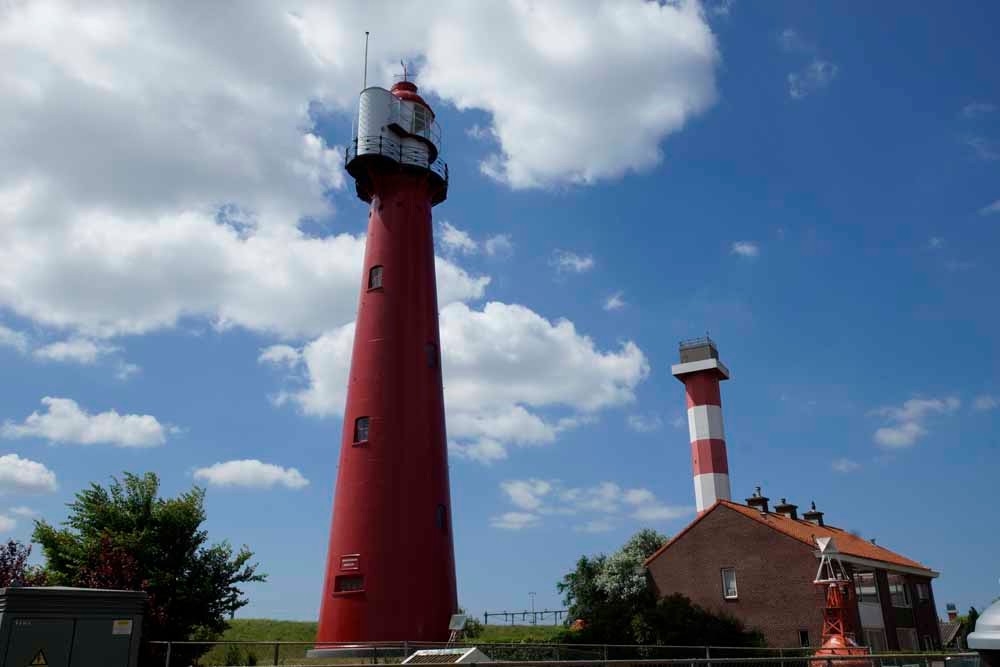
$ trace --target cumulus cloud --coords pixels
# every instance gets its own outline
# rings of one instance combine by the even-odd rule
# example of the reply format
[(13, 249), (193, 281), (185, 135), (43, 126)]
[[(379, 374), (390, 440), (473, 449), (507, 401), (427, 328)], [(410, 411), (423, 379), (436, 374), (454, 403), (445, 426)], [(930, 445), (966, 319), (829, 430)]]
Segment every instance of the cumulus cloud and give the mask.
[[(535, 446), (553, 443), (560, 433), (593, 419), (600, 410), (633, 402), (635, 388), (650, 372), (644, 353), (632, 341), (622, 342), (617, 350), (602, 351), (568, 320), (550, 321), (521, 305), (489, 302), (480, 310), (455, 302), (440, 310), (441, 349), (450, 447), (454, 455), (486, 463), (506, 458), (509, 446)], [(346, 398), (347, 377), (355, 327), (350, 323), (296, 349), (286, 346), (267, 348), (260, 357), (265, 363), (278, 364), (305, 386), (284, 391), (275, 399), (278, 404), (292, 402), (308, 415), (341, 416)], [(551, 411), (563, 411), (563, 416), (550, 416)]]
[(632, 430), (639, 433), (647, 433), (659, 430), (663, 424), (663, 420), (659, 415), (653, 414), (646, 415), (638, 414), (634, 414), (626, 417), (626, 424)]
[(0, 347), (9, 347), (23, 354), (27, 351), (29, 345), (28, 338), (24, 333), (13, 330), (0, 324)]
[(978, 411), (989, 411), (1000, 407), (1000, 396), (988, 395), (980, 395), (974, 399), (973, 408)]
[(621, 310), (626, 304), (623, 298), (623, 292), (620, 291), (613, 294), (606, 299), (603, 305), (604, 310), (608, 311)]
[(29, 507), (23, 506), (10, 507), (9, 511), (13, 516), (23, 518), (34, 518), (40, 515), (38, 512)]
[(55, 473), (41, 463), (20, 457), (16, 454), (0, 455), (0, 495), (9, 494), (25, 494), (48, 493), (56, 491), (58, 487)]
[(832, 470), (842, 473), (851, 473), (861, 468), (860, 464), (848, 458), (841, 458), (832, 462), (831, 466)]
[(873, 438), (877, 444), (886, 449), (901, 449), (911, 447), (920, 439), (927, 435), (928, 431), (925, 425), (926, 420), (932, 416), (949, 415), (957, 411), (961, 404), (960, 400), (954, 397), (940, 399), (909, 399), (900, 406), (889, 406), (876, 409), (871, 414), (885, 418), (889, 423), (875, 431)]
[(1000, 214), (1000, 200), (998, 200), (986, 206), (985, 206), (979, 210), (979, 214), (985, 216), (989, 215)]
[(550, 260), (550, 265), (554, 267), (558, 273), (583, 273), (589, 271), (595, 266), (595, 262), (592, 256), (588, 255), (581, 255), (568, 251), (557, 249)]
[(11, 517), (4, 514), (0, 514), (0, 534), (3, 534), (11, 532), (16, 528), (17, 523), (15, 519)]
[(507, 512), (497, 516), (492, 517), (490, 522), (493, 527), (506, 530), (520, 530), (537, 525), (540, 519), (537, 515), (525, 512)]
[(51, 442), (87, 445), (108, 444), (120, 447), (151, 447), (165, 444), (168, 435), (177, 432), (176, 427), (162, 424), (153, 415), (120, 414), (113, 410), (96, 414), (88, 414), (71, 398), (44, 397), (41, 402), (46, 408), (45, 413), (34, 412), (19, 424), (8, 421), (0, 428), (0, 435), (6, 438), (41, 438)]
[(72, 338), (67, 340), (55, 342), (36, 348), (33, 353), (36, 358), (52, 361), (63, 362), (73, 362), (87, 365), (95, 363), (99, 357), (114, 352), (117, 348), (90, 340), (81, 338)]
[(760, 252), (759, 246), (756, 242), (750, 241), (737, 241), (731, 244), (730, 254), (736, 255), (741, 257), (750, 258), (755, 258), (759, 256)]
[(195, 479), (205, 481), (208, 485), (224, 487), (238, 487), (258, 489), (270, 489), (277, 485), (296, 490), (304, 488), (310, 482), (295, 468), (285, 468), (277, 465), (265, 463), (255, 459), (223, 461), (207, 467), (196, 469), (193, 474)]
[(531, 478), (522, 480), (508, 480), (501, 483), (500, 489), (519, 512), (532, 517), (530, 525), (537, 525), (546, 517), (573, 517), (584, 522), (575, 524), (574, 529), (581, 532), (602, 532), (613, 529), (622, 519), (627, 518), (641, 522), (660, 522), (684, 517), (692, 514), (692, 508), (685, 506), (673, 506), (662, 503), (650, 490), (643, 488), (624, 489), (616, 483), (605, 481), (589, 487), (567, 487), (560, 480)]
[(491, 114), (491, 130), (500, 148), (482, 162), (482, 172), (517, 189), (565, 183), (591, 183), (655, 165), (663, 158), (659, 143), (716, 101), (714, 71), (719, 59), (716, 42), (699, 3), (622, 3), (609, 0), (590, 4), (584, 13), (574, 1), (531, 3), (438, 3), (439, 12), (429, 19), (427, 59), (419, 80), (460, 109), (478, 108)]
[(450, 252), (459, 252), (463, 254), (474, 254), (478, 252), (479, 246), (467, 232), (456, 227), (447, 221), (443, 221), (438, 224), (439, 229), (439, 233), (438, 237), (441, 244)]
[(792, 99), (799, 100), (804, 98), (827, 87), (838, 76), (839, 70), (837, 64), (821, 59), (815, 59), (800, 71), (787, 74), (787, 78), (789, 94)]
[(487, 255), (493, 257), (508, 257), (513, 254), (514, 247), (510, 234), (501, 234), (488, 237), (483, 244), (484, 249)]

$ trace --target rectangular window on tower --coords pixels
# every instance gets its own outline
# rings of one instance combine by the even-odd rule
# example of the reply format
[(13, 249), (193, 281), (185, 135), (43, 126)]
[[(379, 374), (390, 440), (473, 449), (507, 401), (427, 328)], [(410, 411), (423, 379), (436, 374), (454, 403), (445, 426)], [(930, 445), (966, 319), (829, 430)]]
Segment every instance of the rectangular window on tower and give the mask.
[(723, 597), (726, 599), (738, 599), (738, 593), (736, 579), (736, 573), (735, 568), (723, 568), (721, 571), (722, 579)]
[(338, 593), (359, 592), (364, 590), (364, 580), (363, 576), (355, 575), (340, 575), (335, 578), (334, 591)]
[(355, 420), (354, 437), (353, 439), (354, 443), (358, 443), (367, 442), (369, 438), (369, 417), (365, 416), (363, 417), (359, 417)]

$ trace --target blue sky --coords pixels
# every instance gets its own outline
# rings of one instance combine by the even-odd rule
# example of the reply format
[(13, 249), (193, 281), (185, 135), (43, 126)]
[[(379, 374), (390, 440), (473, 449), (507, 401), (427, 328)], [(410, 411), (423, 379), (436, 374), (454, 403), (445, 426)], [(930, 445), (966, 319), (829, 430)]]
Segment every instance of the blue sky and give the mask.
[(703, 6), (606, 5), (551, 4), (528, 11), (497, 3), (422, 11), (418, 5), (247, 5), (237, 14), (178, 15), (165, 7), (136, 12), (122, 6), (50, 7), (42, 2), (0, 9), (0, 59), (16, 64), (0, 85), (0, 379), (0, 537), (29, 538), (32, 515), (58, 523), (75, 491), (125, 471), (159, 473), (166, 495), (206, 484), (210, 536), (251, 545), (270, 581), (253, 587), (243, 616), (315, 619), (319, 601), (366, 213), (341, 167), (359, 82), (362, 31), (373, 30), (370, 83), (387, 84), (400, 57), (410, 60), (441, 125), (452, 180), (448, 201), (435, 208), (445, 378), (460, 602), (473, 613), (514, 608), (560, 606), (555, 584), (581, 554), (613, 550), (641, 526), (675, 534), (692, 518), (694, 502), (682, 387), (669, 373), (679, 339), (711, 333), (732, 373), (723, 398), (734, 497), (743, 499), (759, 484), (770, 498), (817, 505), (831, 522), (938, 569), (936, 602), (981, 607), (1000, 593), (994, 559), (1000, 540), (989, 528), (1000, 461), (995, 424), (1000, 413), (996, 253), (1000, 245), (1000, 50), (990, 28), (1000, 20), (993, 6), (930, 5), (909, 16), (901, 6), (736, 2)]

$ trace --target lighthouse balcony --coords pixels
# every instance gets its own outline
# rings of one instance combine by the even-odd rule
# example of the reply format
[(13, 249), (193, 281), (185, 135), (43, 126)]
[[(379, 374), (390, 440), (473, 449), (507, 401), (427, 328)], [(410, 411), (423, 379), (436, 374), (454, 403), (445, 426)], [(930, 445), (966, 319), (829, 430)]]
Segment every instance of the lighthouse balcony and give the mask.
[(357, 135), (345, 152), (345, 160), (347, 171), (355, 178), (359, 197), (365, 201), (370, 201), (367, 172), (361, 165), (367, 160), (376, 159), (388, 159), (401, 166), (428, 170), (433, 179), (439, 181), (440, 186), (432, 201), (434, 205), (446, 199), (449, 177), (448, 166), (440, 157), (433, 158), (428, 148), (422, 141), (406, 138), (399, 140), (386, 133), (374, 135)]

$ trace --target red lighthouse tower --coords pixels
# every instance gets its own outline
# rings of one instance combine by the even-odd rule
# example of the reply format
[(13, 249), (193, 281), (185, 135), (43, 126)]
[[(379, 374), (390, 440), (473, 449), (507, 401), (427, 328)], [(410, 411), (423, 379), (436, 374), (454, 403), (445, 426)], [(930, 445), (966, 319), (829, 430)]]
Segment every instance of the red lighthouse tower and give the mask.
[(419, 96), (416, 85), (404, 79), (388, 90), (375, 86), (362, 90), (354, 139), (346, 154), (346, 169), (355, 180), (358, 197), (369, 204), (367, 240), (347, 396), (317, 642), (440, 641), (448, 638), (449, 617), (457, 610), (457, 602), (439, 336), (431, 208), (447, 198), (448, 169), (440, 157), (440, 133), (430, 106)]

